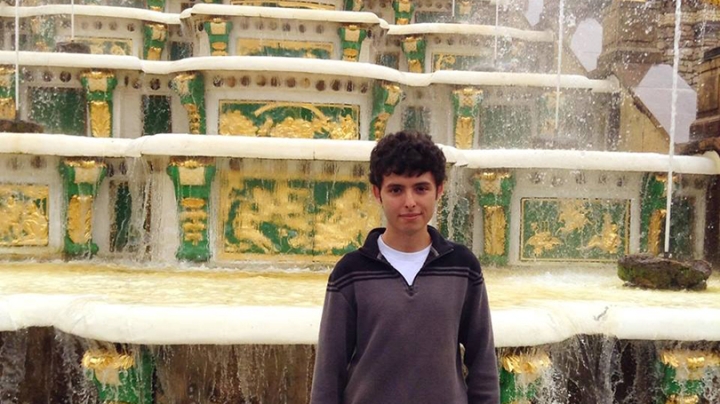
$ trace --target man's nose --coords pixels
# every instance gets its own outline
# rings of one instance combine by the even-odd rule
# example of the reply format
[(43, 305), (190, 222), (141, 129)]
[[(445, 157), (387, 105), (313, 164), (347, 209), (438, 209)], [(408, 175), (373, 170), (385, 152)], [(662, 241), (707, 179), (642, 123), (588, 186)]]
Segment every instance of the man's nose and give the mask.
[(412, 191), (410, 190), (406, 192), (405, 199), (405, 205), (410, 208), (415, 206), (416, 204), (414, 196)]

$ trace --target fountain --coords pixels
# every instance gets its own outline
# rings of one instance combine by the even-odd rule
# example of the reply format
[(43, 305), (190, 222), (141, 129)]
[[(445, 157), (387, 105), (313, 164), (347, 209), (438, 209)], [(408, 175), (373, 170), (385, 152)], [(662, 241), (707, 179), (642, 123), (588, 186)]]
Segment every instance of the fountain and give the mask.
[[(713, 2), (544, 0), (532, 1), (315, 0), (149, 1), (114, 0), (59, 4), (27, 0), (20, 6), (1, 4), (0, 118), (11, 119), (18, 104), (22, 117), (43, 124), (46, 133), (0, 133), (0, 366), (0, 401), (23, 403), (67, 402), (184, 403), (307, 403), (327, 269), (344, 253), (358, 246), (367, 230), (383, 223), (367, 186), (367, 161), (375, 140), (402, 127), (426, 131), (444, 148), (451, 175), (435, 223), (442, 232), (473, 249), (485, 266), (501, 372), (503, 403), (691, 403), (720, 401), (720, 283), (711, 277), (701, 293), (624, 289), (614, 263), (628, 253), (673, 254), (676, 258), (718, 260), (717, 150), (718, 82), (718, 12)], [(699, 104), (688, 119), (683, 102), (662, 102), (689, 96)], [(600, 54), (589, 54), (580, 39), (602, 42)], [(89, 54), (69, 53), (66, 44), (89, 49)], [(655, 75), (669, 70), (670, 88)]]

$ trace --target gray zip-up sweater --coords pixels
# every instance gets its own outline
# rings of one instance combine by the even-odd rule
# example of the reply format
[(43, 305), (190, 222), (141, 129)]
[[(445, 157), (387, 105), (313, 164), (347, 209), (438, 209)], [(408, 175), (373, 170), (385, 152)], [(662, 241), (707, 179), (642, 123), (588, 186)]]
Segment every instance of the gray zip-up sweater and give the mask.
[[(382, 257), (376, 241), (384, 229), (372, 230), (360, 250), (348, 254), (339, 261), (329, 278), (321, 323), (310, 404), (499, 404), (498, 371), (487, 295), (480, 266), (476, 258), (466, 247), (446, 240), (433, 228), (428, 226), (432, 241), (432, 247), (428, 257), (412, 286)], [(459, 343), (465, 346), (464, 360), (469, 372), (465, 380), (463, 376)]]

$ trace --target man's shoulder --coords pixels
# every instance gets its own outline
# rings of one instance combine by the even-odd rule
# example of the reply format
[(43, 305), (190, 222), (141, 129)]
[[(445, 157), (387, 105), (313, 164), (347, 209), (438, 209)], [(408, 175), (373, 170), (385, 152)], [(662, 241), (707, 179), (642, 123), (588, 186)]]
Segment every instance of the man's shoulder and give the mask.
[(467, 246), (447, 239), (447, 243), (451, 246), (452, 250), (446, 257), (446, 262), (450, 262), (454, 265), (466, 267), (472, 272), (481, 273), (482, 271), (478, 258)]
[(340, 259), (331, 272), (329, 279), (329, 286), (340, 288), (352, 283), (356, 280), (374, 278), (378, 276), (384, 276), (388, 274), (393, 275), (393, 273), (388, 271), (379, 260), (375, 260), (365, 252), (357, 250), (346, 254)]

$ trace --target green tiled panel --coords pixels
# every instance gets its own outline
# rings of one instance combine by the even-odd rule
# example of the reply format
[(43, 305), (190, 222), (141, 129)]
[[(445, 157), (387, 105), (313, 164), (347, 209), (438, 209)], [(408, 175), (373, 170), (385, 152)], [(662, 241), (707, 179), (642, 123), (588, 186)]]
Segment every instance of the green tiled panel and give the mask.
[(130, 223), (132, 214), (132, 196), (127, 182), (115, 185), (114, 222), (112, 226), (111, 235), (111, 251), (123, 251), (128, 243)]
[(376, 58), (376, 63), (383, 66), (388, 67), (395, 69), (399, 69), (399, 53), (381, 53)]
[(170, 42), (170, 60), (173, 61), (191, 57), (193, 56), (193, 49), (191, 43), (181, 42)]
[(168, 96), (142, 96), (143, 126), (143, 136), (150, 135), (154, 135), (160, 133), (172, 133), (171, 116), (171, 98)]
[(525, 198), (520, 201), (522, 211), (520, 260), (572, 261), (614, 261), (629, 251), (629, 224), (630, 200), (535, 198)]
[(86, 129), (86, 102), (84, 90), (80, 89), (45, 88), (30, 88), (30, 120), (39, 123), (43, 125), (46, 133), (53, 133), (84, 136), (87, 134)]
[(428, 134), (430, 130), (430, 116), (431, 112), (429, 108), (425, 107), (407, 107), (403, 112), (402, 121), (403, 119), (403, 128), (406, 130), (413, 130)]
[(367, 230), (369, 213), (360, 206), (368, 192), (367, 184), (362, 182), (324, 181), (312, 182), (300, 180), (246, 179), (241, 184), (233, 185), (229, 195), (229, 209), (224, 225), (224, 252), (230, 254), (258, 254), (270, 257), (279, 254), (308, 256), (321, 255), (341, 255), (360, 247)]
[(481, 133), (480, 144), (482, 148), (531, 148), (531, 124), (532, 120), (530, 108), (523, 106), (511, 106), (497, 105), (495, 106), (486, 106), (482, 108), (481, 119)]
[[(675, 258), (682, 259), (693, 259), (694, 245), (694, 238), (693, 234), (695, 217), (694, 201), (690, 198), (676, 197), (673, 201), (671, 213), (671, 229), (670, 250)], [(662, 235), (662, 240), (664, 240), (664, 231)]]

